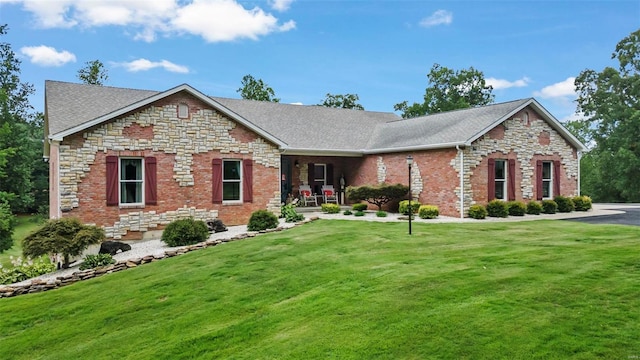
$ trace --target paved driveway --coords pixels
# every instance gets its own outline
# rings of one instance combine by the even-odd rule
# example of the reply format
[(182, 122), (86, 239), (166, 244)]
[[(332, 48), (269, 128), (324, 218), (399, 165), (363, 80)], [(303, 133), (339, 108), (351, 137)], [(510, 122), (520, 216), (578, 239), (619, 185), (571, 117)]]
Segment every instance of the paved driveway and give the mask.
[(621, 212), (616, 214), (593, 216), (565, 219), (567, 221), (574, 221), (595, 224), (618, 224), (640, 226), (640, 206), (636, 205), (630, 205), (630, 207), (626, 207), (622, 204), (618, 205), (612, 205), (610, 210), (615, 210)]

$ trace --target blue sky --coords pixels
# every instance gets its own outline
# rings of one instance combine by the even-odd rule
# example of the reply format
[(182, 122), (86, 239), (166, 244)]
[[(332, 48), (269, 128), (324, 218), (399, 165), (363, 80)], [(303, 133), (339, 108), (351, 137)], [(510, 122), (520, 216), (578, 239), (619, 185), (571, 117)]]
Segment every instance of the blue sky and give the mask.
[(425, 77), (434, 63), (456, 70), (473, 67), (483, 72), (489, 83), (493, 85), (496, 102), (535, 97), (557, 118), (563, 121), (575, 117), (573, 79), (585, 68), (598, 70), (617, 64), (610, 58), (616, 43), (640, 27), (640, 1), (425, 1), (391, 0), (381, 1), (273, 0), (265, 1), (197, 0), (0, 0), (0, 23), (9, 25), (9, 33), (0, 41), (9, 43), (22, 62), (20, 80), (33, 84), (37, 91), (30, 101), (40, 112), (44, 109), (44, 80), (78, 82), (77, 72), (88, 61), (99, 60), (105, 64), (109, 78), (104, 85), (161, 91), (186, 83), (211, 96), (239, 98), (237, 91), (244, 74), (266, 81), (283, 103), (318, 104), (328, 94), (357, 94), (366, 110), (392, 112), (394, 104), (404, 101), (421, 102), (428, 83)]

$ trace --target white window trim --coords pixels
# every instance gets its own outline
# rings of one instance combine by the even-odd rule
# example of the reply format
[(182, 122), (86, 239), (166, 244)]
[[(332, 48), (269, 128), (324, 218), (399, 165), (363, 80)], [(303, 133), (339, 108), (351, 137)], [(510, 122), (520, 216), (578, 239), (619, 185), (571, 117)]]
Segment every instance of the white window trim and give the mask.
[[(543, 161), (542, 164), (542, 187), (544, 187), (540, 190), (544, 193), (545, 182), (549, 182), (549, 196), (547, 197), (542, 196), (544, 197), (542, 198), (546, 200), (555, 198), (553, 193), (554, 189), (553, 183), (554, 184), (554, 165), (553, 161)], [(549, 179), (545, 179), (544, 176), (544, 168), (545, 164), (548, 164), (549, 168), (549, 172), (550, 176)]]
[[(243, 204), (243, 163), (242, 159), (222, 159), (222, 187), (223, 204)], [(224, 182), (238, 182), (240, 186), (239, 189), (239, 200), (224, 200)], [(224, 175), (224, 170), (225, 162), (230, 161), (239, 162), (239, 180), (225, 180)]]
[[(502, 190), (503, 197), (504, 198), (500, 199), (496, 197), (496, 199), (500, 200), (507, 201), (508, 197), (507, 191), (508, 191), (507, 185), (508, 183), (508, 163), (507, 159), (495, 159), (495, 163), (496, 163), (494, 170), (494, 186), (495, 188), (495, 183), (499, 181), (503, 181), (503, 192)], [(497, 168), (497, 163), (499, 162), (503, 162), (504, 164), (504, 177), (503, 179), (499, 179), (495, 177), (495, 168)]]
[[(118, 162), (118, 193), (119, 207), (125, 208), (128, 207), (135, 207), (144, 206), (145, 202), (145, 159), (142, 157), (119, 157)], [(127, 160), (129, 159), (141, 160), (141, 179), (140, 181), (142, 185), (141, 188), (141, 202), (137, 203), (122, 203), (122, 181), (122, 160)], [(132, 181), (124, 181), (127, 182), (134, 182)]]

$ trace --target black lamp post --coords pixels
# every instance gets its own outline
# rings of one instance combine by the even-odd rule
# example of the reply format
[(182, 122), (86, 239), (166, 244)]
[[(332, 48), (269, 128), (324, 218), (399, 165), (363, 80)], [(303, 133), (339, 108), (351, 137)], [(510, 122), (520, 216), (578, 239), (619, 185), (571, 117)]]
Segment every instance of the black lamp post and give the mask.
[(409, 182), (408, 180), (409, 188), (409, 235), (413, 234), (412, 233), (412, 221), (413, 211), (411, 202), (412, 198), (411, 185), (411, 169), (413, 162), (413, 157), (409, 154), (406, 159), (408, 167), (409, 173)]

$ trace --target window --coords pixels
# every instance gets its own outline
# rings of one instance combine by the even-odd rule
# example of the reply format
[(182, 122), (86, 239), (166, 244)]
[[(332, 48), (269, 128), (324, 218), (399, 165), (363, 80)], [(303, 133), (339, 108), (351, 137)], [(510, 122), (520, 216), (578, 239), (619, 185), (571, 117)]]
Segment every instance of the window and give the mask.
[(494, 177), (495, 199), (506, 200), (507, 173), (507, 164), (506, 160), (495, 160)]
[(553, 171), (552, 162), (548, 161), (542, 161), (542, 198), (548, 199), (553, 197), (553, 186), (552, 188), (553, 180)]
[(525, 126), (529, 124), (529, 114), (528, 112), (524, 112), (522, 121)]
[(223, 184), (223, 201), (241, 201), (241, 160), (223, 160), (223, 176), (222, 180)]
[(178, 106), (178, 118), (188, 118), (189, 114), (189, 109), (188, 105), (184, 103), (180, 103)]
[(121, 158), (120, 161), (120, 204), (143, 204), (143, 164), (142, 159)]

